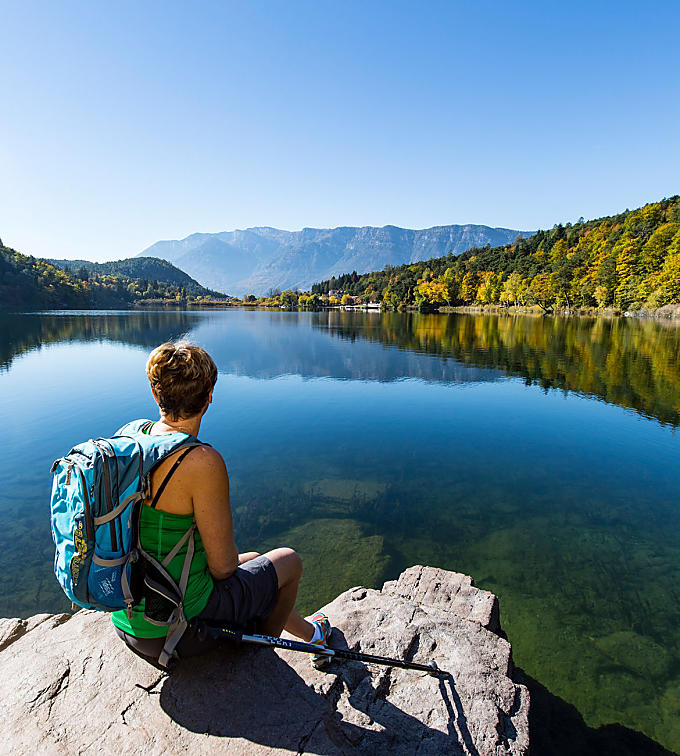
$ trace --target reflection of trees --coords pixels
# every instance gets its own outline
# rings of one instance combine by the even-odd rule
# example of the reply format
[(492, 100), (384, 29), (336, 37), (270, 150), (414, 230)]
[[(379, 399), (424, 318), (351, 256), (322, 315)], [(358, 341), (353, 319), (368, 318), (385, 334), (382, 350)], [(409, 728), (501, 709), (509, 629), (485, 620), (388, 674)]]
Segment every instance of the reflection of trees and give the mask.
[(384, 313), (379, 321), (371, 319), (371, 328), (353, 313), (329, 312), (325, 322), (317, 324), (344, 340), (367, 339), (409, 350), (448, 357), (478, 367), (502, 369), (508, 375), (521, 377), (545, 388), (558, 388), (593, 395), (623, 407), (631, 408), (673, 425), (680, 425), (680, 329), (652, 320), (585, 318), (562, 318), (486, 315), (432, 315)]
[(45, 344), (61, 342), (108, 341), (151, 347), (184, 333), (196, 325), (199, 315), (185, 311), (141, 312), (94, 314), (96, 313), (53, 315), (45, 314), (23, 315), (0, 314), (0, 370), (8, 368), (15, 356)]
[[(215, 358), (220, 371), (264, 379), (286, 374), (340, 379), (389, 381), (406, 377), (445, 382), (492, 381), (500, 375), (519, 376), (542, 387), (581, 392), (638, 411), (673, 425), (680, 425), (680, 330), (662, 322), (650, 320), (479, 315), (434, 315), (332, 311), (308, 314), (234, 311), (220, 316), (201, 332), (201, 342)], [(14, 356), (44, 344), (66, 341), (112, 341), (150, 348), (206, 322), (207, 313), (184, 311), (137, 312), (116, 313), (0, 315), (0, 370), (8, 367)], [(329, 332), (341, 340), (326, 338)]]
[(380, 314), (352, 313), (360, 329), (353, 343), (328, 338), (328, 313), (229, 311), (211, 323), (211, 327), (201, 330), (201, 344), (210, 352), (221, 373), (241, 375), (262, 379), (268, 379), (286, 375), (296, 375), (306, 379), (329, 377), (338, 380), (389, 381), (411, 378), (440, 382), (463, 382), (499, 380), (502, 376), (501, 371), (483, 370), (451, 360), (445, 361), (434, 355), (424, 356), (407, 349), (385, 349), (378, 339), (373, 341), (360, 337), (364, 330), (380, 326)]

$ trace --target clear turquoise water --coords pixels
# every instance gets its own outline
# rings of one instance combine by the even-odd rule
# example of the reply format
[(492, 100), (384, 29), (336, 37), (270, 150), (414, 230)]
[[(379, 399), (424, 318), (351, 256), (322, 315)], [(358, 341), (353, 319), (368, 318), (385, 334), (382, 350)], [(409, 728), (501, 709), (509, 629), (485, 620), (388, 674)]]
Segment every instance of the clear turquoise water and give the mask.
[(0, 617), (63, 609), (67, 606), (53, 577), (48, 511), (51, 462), (81, 439), (110, 434), (126, 420), (155, 415), (143, 368), (148, 351), (163, 340), (185, 334), (211, 352), (221, 373), (201, 434), (224, 454), (230, 473), (237, 542), (243, 551), (291, 544), (306, 561), (300, 608), (308, 612), (353, 584), (379, 585), (413, 563), (425, 563), (464, 572), (500, 597), (501, 615), (517, 664), (554, 694), (575, 705), (591, 727), (616, 722), (680, 751), (680, 509), (679, 505), (680, 331), (660, 323), (491, 316), (226, 311), (222, 312), (70, 313), (3, 316), (0, 320), (0, 394), (3, 410), (2, 453), (0, 457)]

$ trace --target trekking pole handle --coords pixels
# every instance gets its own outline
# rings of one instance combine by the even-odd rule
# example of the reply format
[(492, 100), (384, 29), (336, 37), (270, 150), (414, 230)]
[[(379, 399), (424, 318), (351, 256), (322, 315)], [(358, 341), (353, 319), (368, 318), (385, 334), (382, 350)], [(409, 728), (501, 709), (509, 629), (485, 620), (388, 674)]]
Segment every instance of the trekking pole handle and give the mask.
[(237, 630), (227, 627), (217, 626), (206, 623), (199, 623), (199, 635), (205, 633), (210, 637), (217, 640), (227, 640), (232, 642), (239, 643), (244, 639), (243, 633)]

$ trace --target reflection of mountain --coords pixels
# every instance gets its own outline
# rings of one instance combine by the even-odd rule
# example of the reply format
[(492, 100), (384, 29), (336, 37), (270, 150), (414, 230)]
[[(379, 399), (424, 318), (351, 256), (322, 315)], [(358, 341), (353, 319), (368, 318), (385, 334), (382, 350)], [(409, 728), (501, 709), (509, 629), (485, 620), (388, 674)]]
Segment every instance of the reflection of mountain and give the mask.
[(0, 316), (0, 369), (7, 368), (14, 356), (47, 343), (66, 341), (113, 341), (149, 348), (184, 333), (211, 352), (221, 373), (268, 379), (284, 375), (342, 380), (388, 381), (413, 378), (429, 381), (458, 383), (500, 380), (503, 375), (516, 376), (546, 388), (557, 388), (590, 395), (674, 425), (680, 425), (680, 330), (659, 321), (623, 319), (560, 318), (486, 315), (428, 315), (393, 313), (325, 312), (316, 313), (234, 310), (223, 312), (174, 311), (52, 315), (44, 314)]
[(43, 344), (62, 342), (110, 341), (147, 347), (151, 348), (167, 340), (187, 332), (196, 325), (197, 313), (183, 311), (150, 312), (67, 314), (58, 315), (42, 314), (0, 314), (0, 370), (7, 369), (15, 356), (39, 347)]
[(680, 425), (680, 329), (660, 321), (628, 319), (572, 318), (484, 315), (404, 315), (397, 313), (383, 313), (379, 328), (368, 328), (347, 313), (329, 313), (327, 328), (342, 340), (353, 342), (358, 338), (428, 354), (437, 354), (477, 368), (493, 368), (511, 376), (518, 376), (545, 388), (558, 388), (595, 396), (613, 404), (633, 409), (673, 425)]
[(408, 378), (455, 383), (496, 380), (503, 375), (494, 369), (463, 365), (455, 360), (443, 360), (438, 355), (416, 354), (407, 349), (393, 349), (389, 343), (382, 345), (366, 338), (371, 329), (380, 328), (380, 314), (342, 313), (354, 321), (358, 331), (350, 341), (328, 338), (329, 320), (339, 313), (315, 313), (264, 311), (229, 311), (225, 316), (203, 321), (201, 327), (191, 333), (191, 337), (207, 349), (216, 361), (219, 372), (265, 379), (286, 375), (296, 375), (306, 378), (330, 378), (342, 380), (390, 381)]
[(633, 409), (673, 425), (680, 425), (680, 329), (655, 321), (646, 320), (480, 315), (430, 315), (391, 313), (329, 312), (316, 313), (240, 312), (200, 328), (200, 341), (213, 353), (221, 371), (266, 379), (284, 374), (341, 379), (385, 381), (413, 378), (443, 382), (497, 381), (502, 375), (516, 376), (546, 388), (557, 388), (591, 395), (620, 406)]

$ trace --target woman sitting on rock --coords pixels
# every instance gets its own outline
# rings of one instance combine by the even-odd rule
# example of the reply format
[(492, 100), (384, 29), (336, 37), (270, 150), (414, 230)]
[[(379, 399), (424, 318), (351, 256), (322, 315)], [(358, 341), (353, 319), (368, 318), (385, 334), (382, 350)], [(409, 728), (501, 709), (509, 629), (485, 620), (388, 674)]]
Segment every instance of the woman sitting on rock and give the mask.
[[(173, 453), (164, 459), (152, 474), (151, 489), (142, 506), (140, 522), (140, 544), (149, 555), (162, 562), (195, 521), (197, 528), (194, 538), (195, 546), (184, 602), (184, 612), (190, 623), (176, 649), (179, 658), (206, 651), (216, 642), (202, 638), (197, 620), (278, 636), (283, 629), (308, 642), (324, 645), (330, 632), (329, 620), (320, 612), (307, 621), (294, 610), (303, 565), (298, 554), (290, 548), (277, 548), (262, 555), (252, 552), (239, 554), (234, 539), (227, 470), (222, 456), (210, 446), (202, 445)], [(160, 409), (160, 420), (133, 424), (136, 432), (154, 435), (182, 432), (197, 438), (203, 416), (212, 401), (217, 369), (211, 357), (200, 347), (182, 341), (160, 345), (149, 356), (146, 369), (153, 396)], [(119, 635), (133, 651), (155, 664), (164, 645), (168, 628), (151, 623), (144, 617), (145, 607), (143, 603), (133, 608), (131, 618), (126, 611), (113, 612), (113, 622)], [(187, 550), (185, 543), (166, 568), (173, 578), (178, 582)], [(129, 432), (127, 425), (119, 433)]]

